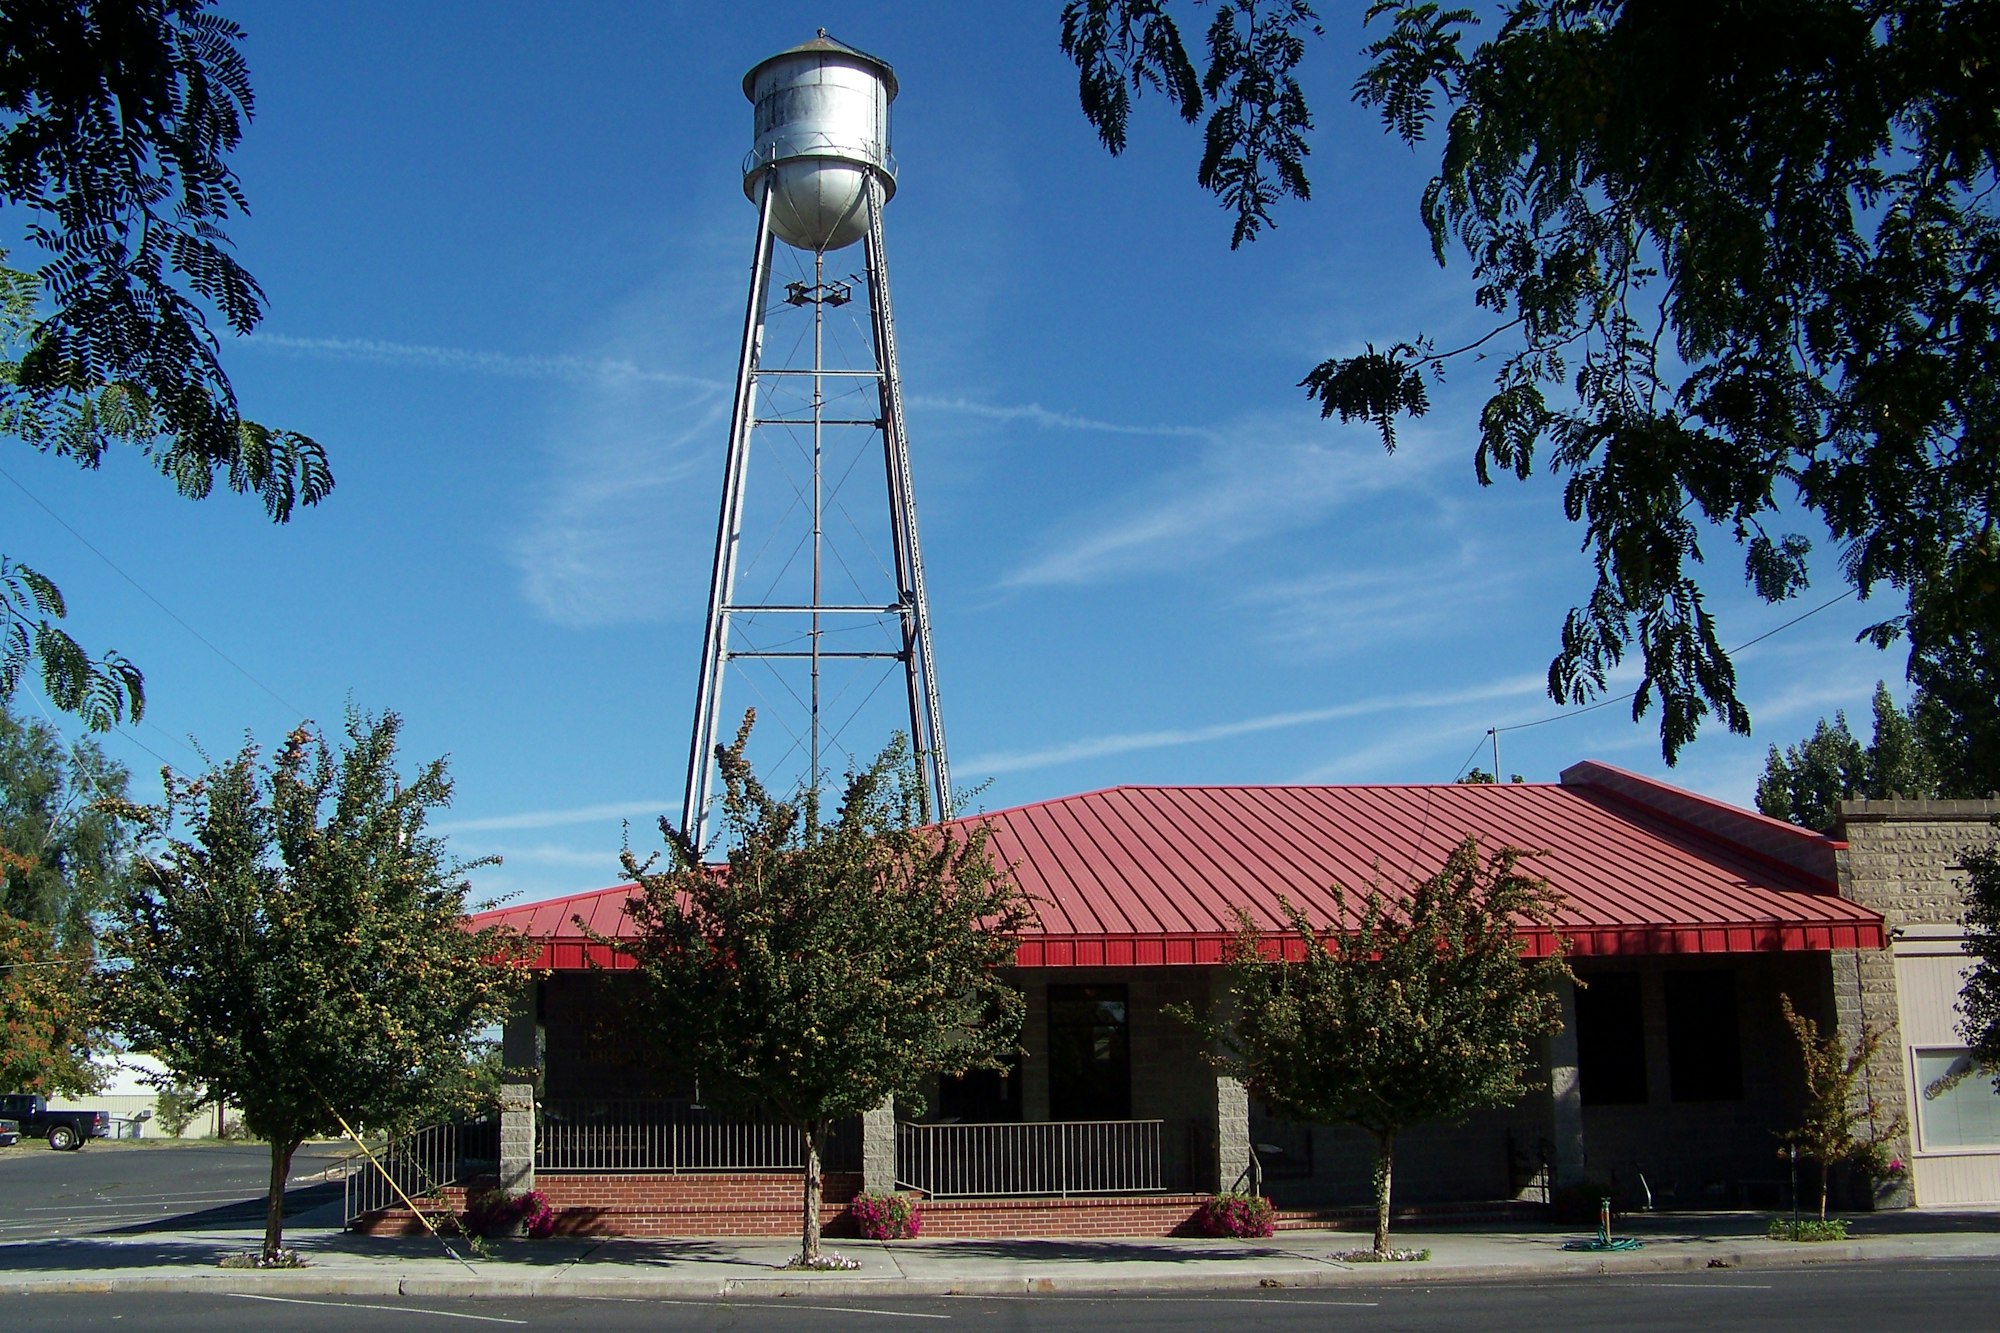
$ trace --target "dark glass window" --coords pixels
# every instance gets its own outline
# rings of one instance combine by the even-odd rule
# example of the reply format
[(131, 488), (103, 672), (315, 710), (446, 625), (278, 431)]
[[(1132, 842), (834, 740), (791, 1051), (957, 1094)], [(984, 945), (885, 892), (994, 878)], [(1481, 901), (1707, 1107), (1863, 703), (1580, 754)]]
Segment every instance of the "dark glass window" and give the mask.
[(1105, 1120), (1130, 1118), (1130, 1049), (1127, 990), (1123, 985), (1051, 985), (1048, 989), (1050, 1116), (1052, 1120)]
[(1744, 1095), (1738, 1015), (1733, 973), (1724, 969), (1668, 972), (1664, 978), (1671, 1095), (1675, 1101), (1738, 1100)]
[(1648, 1101), (1644, 1039), (1644, 1010), (1640, 976), (1637, 972), (1611, 972), (1582, 975), (1577, 992), (1577, 1032), (1580, 1096), (1585, 1104), (1642, 1104)]
[(1011, 1060), (1006, 1070), (975, 1070), (961, 1076), (946, 1076), (940, 1080), (937, 1111), (940, 1119), (969, 1124), (1004, 1123), (1018, 1122), (1022, 1117), (1020, 1083), (1015, 1062)]

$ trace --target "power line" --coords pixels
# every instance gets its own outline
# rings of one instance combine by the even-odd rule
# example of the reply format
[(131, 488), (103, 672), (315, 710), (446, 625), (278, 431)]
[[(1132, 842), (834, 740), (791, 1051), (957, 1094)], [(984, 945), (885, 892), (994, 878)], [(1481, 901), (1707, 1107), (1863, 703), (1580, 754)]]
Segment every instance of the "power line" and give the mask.
[(4, 468), (0, 468), (0, 474), (75, 539), (190, 635), (245, 678), (275, 700), (294, 716), (304, 716), (306, 712), (279, 694), (203, 635), (124, 570)]
[[(1600, 700), (1582, 707), (1568, 710), (1527, 722), (1489, 728), (1486, 736), (1534, 728), (1551, 723), (1578, 717), (1618, 703), (1626, 702), (1637, 696), (1640, 691), (1636, 688), (1621, 695)], [(1773, 628), (1751, 638), (1729, 650), (1731, 657), (1757, 644), (1855, 596), (1854, 589), (1849, 589)], [(1472, 760), (1469, 756), (1453, 779), (1454, 783)], [(1474, 755), (1487, 740), (1483, 737), (1473, 748)]]

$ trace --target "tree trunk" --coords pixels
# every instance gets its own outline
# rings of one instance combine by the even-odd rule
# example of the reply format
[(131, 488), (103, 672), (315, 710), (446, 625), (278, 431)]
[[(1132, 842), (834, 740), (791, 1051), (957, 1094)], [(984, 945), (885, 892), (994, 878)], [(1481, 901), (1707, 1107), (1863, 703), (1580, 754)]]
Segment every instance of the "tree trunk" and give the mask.
[(1823, 1223), (1826, 1219), (1829, 1191), (1829, 1179), (1830, 1173), (1826, 1164), (1822, 1161), (1819, 1165), (1819, 1220)]
[(275, 1259), (282, 1247), (284, 1216), (284, 1198), (291, 1160), (302, 1140), (296, 1139), (283, 1140), (273, 1139), (270, 1144), (271, 1166), (267, 1203), (266, 1225), (261, 1257), (266, 1263)]
[(1377, 1254), (1386, 1256), (1389, 1249), (1390, 1209), (1394, 1134), (1379, 1131), (1376, 1135), (1377, 1151), (1373, 1174), (1376, 1213), (1373, 1248)]
[(819, 1261), (821, 1236), (820, 1213), (823, 1190), (823, 1179), (819, 1148), (818, 1125), (809, 1123), (800, 1125), (804, 1161), (803, 1184), (802, 1244), (801, 1263), (809, 1266)]

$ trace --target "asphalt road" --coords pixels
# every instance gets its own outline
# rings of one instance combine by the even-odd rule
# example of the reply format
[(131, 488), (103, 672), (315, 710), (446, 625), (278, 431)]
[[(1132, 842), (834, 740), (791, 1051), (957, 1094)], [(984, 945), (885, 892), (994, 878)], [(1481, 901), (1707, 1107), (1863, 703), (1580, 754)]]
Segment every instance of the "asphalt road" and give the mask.
[(2000, 1272), (1990, 1263), (1869, 1263), (1820, 1268), (1474, 1283), (1278, 1290), (1230, 1295), (1139, 1294), (1085, 1298), (1041, 1296), (841, 1300), (834, 1296), (760, 1301), (515, 1300), (459, 1301), (321, 1297), (297, 1298), (152, 1293), (31, 1295), (10, 1299), (11, 1311), (36, 1328), (141, 1328), (198, 1333), (277, 1327), (300, 1330), (492, 1328), (585, 1329), (597, 1332), (700, 1329), (834, 1330), (955, 1324), (993, 1330), (1146, 1330), (1150, 1333), (1192, 1333), (1196, 1330), (1445, 1330), (1490, 1333), (1584, 1329), (1823, 1330), (1836, 1328), (1924, 1330), (1928, 1333), (1994, 1329), (2000, 1302)]
[[(202, 1142), (149, 1144), (93, 1141), (77, 1152), (52, 1152), (39, 1141), (28, 1140), (0, 1151), (0, 1242), (82, 1235), (261, 1227), (270, 1170), (267, 1145)], [(340, 1152), (309, 1147), (295, 1154), (287, 1197), (288, 1217), (339, 1198), (340, 1182), (320, 1183), (308, 1179), (334, 1165)]]

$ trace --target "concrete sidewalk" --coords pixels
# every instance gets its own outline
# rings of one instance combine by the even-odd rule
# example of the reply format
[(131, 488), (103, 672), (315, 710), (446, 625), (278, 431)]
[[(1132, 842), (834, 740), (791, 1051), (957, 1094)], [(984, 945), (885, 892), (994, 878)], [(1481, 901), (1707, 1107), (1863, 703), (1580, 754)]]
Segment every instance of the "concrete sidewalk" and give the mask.
[(286, 1235), (311, 1266), (269, 1272), (216, 1267), (221, 1255), (253, 1252), (261, 1233), (248, 1231), (160, 1232), (138, 1236), (84, 1237), (0, 1245), (0, 1293), (139, 1290), (383, 1296), (704, 1298), (847, 1294), (872, 1296), (1202, 1290), (1574, 1276), (1874, 1261), (2000, 1259), (2000, 1212), (1854, 1216), (1850, 1241), (1816, 1244), (1773, 1243), (1761, 1234), (1768, 1214), (1684, 1214), (1641, 1217), (1619, 1231), (1645, 1243), (1640, 1250), (1600, 1254), (1565, 1251), (1563, 1241), (1588, 1237), (1589, 1231), (1410, 1230), (1393, 1237), (1399, 1247), (1430, 1248), (1427, 1263), (1346, 1263), (1331, 1256), (1369, 1244), (1365, 1233), (1292, 1231), (1264, 1241), (1182, 1239), (833, 1242), (825, 1248), (861, 1262), (851, 1273), (782, 1272), (797, 1242), (766, 1240), (553, 1239), (488, 1242), (486, 1257), (473, 1256), (459, 1240), (455, 1259), (432, 1239), (355, 1237), (328, 1225), (296, 1225)]

